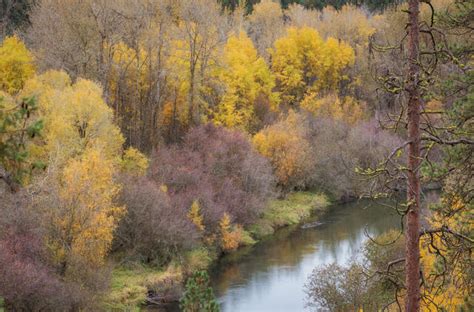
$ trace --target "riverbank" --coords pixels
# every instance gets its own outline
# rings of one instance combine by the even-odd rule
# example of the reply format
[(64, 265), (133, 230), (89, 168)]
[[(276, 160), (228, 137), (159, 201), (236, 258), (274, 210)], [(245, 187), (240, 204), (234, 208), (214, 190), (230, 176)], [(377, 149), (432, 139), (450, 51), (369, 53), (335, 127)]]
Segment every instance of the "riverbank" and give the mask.
[(303, 224), (287, 227), (280, 230), (249, 250), (243, 250), (221, 259), (210, 269), (210, 276), (214, 293), (223, 312), (273, 311), (277, 312), (288, 311), (305, 311), (306, 297), (304, 285), (308, 283), (308, 278), (315, 268), (335, 263), (341, 266), (346, 266), (352, 259), (359, 258), (368, 239), (367, 232), (370, 237), (376, 237), (392, 229), (399, 229), (400, 217), (394, 209), (386, 206), (389, 202), (382, 201), (383, 205), (369, 199), (363, 199), (343, 204), (332, 204), (326, 213), (319, 217), (311, 217), (305, 220)]
[[(222, 255), (211, 249), (202, 247), (186, 253), (180, 260), (170, 263), (167, 268), (162, 269), (149, 267), (141, 265), (125, 266), (118, 265), (113, 269), (110, 291), (105, 298), (105, 307), (109, 310), (116, 310), (139, 311), (141, 306), (152, 304), (158, 305), (178, 300), (183, 289), (184, 276), (183, 265), (187, 271), (198, 269), (205, 269), (218, 260)], [(320, 193), (308, 192), (296, 192), (287, 195), (284, 199), (276, 199), (269, 202), (267, 208), (259, 220), (244, 231), (249, 234), (242, 246), (252, 245), (272, 235), (280, 228), (301, 223), (311, 216), (319, 216), (326, 212), (330, 204), (328, 197)]]

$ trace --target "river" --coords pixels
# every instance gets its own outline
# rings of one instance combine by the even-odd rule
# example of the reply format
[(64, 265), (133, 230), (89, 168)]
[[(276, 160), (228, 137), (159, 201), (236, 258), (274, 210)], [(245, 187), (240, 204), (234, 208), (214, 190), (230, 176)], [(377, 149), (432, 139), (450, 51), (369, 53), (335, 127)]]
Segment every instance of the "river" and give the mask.
[[(371, 235), (380, 234), (399, 225), (400, 220), (393, 210), (382, 205), (378, 205), (368, 201), (360, 201), (347, 204), (333, 206), (327, 214), (319, 219), (320, 225), (306, 227), (301, 225), (280, 230), (269, 239), (247, 249), (242, 250), (221, 259), (211, 271), (212, 286), (220, 304), (222, 312), (250, 312), (305, 311), (305, 300), (304, 285), (309, 275), (315, 267), (334, 262), (341, 264), (347, 263), (351, 258), (360, 255), (360, 249), (367, 240), (366, 230)], [(309, 219), (308, 223), (316, 221)]]

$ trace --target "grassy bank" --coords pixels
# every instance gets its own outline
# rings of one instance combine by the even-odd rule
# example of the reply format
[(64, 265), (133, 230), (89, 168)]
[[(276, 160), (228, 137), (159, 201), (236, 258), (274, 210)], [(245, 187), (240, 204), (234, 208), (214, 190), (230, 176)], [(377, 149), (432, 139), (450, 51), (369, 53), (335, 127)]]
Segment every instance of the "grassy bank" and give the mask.
[(256, 222), (249, 230), (253, 237), (257, 240), (274, 233), (279, 228), (286, 226), (300, 223), (313, 214), (320, 214), (324, 212), (329, 205), (329, 201), (325, 195), (308, 192), (296, 192), (288, 195), (283, 199), (277, 199), (270, 202), (261, 219)]
[(171, 265), (165, 270), (160, 270), (150, 267), (138, 265), (133, 267), (126, 267), (118, 266), (113, 270), (110, 290), (109, 294), (105, 297), (104, 304), (105, 309), (109, 311), (140, 311), (140, 307), (146, 303), (148, 293), (160, 293), (161, 297), (170, 299), (180, 295), (182, 286), (182, 274), (180, 266)]
[[(128, 311), (139, 311), (141, 305), (145, 304), (147, 299), (147, 293), (153, 293), (159, 295), (156, 297), (166, 300), (175, 300), (179, 297), (182, 290), (183, 278), (183, 266), (188, 271), (206, 269), (210, 264), (218, 259), (218, 254), (206, 248), (202, 247), (184, 254), (181, 264), (173, 263), (166, 269), (160, 270), (144, 266), (125, 267), (119, 266), (114, 270), (112, 275), (111, 290), (106, 299), (106, 306), (107, 310)], [(259, 220), (245, 231), (244, 245), (251, 245), (266, 237), (270, 236), (279, 228), (300, 223), (313, 214), (321, 214), (326, 211), (329, 205), (329, 201), (325, 195), (308, 192), (296, 192), (288, 195), (283, 199), (276, 199), (271, 201)]]

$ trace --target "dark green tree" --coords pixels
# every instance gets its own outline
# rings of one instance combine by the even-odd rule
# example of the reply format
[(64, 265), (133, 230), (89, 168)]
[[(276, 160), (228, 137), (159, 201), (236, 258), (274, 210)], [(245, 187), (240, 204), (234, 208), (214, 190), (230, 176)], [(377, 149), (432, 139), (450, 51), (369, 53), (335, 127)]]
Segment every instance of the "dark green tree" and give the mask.
[(14, 30), (18, 28), (29, 24), (29, 14), (36, 1), (37, 0), (0, 0), (0, 38), (11, 34)]
[(41, 164), (31, 164), (27, 169), (28, 157), (27, 142), (40, 134), (43, 127), (43, 121), (33, 117), (38, 108), (35, 98), (23, 98), (19, 104), (11, 105), (6, 104), (3, 97), (0, 97), (0, 179), (4, 180), (13, 192), (17, 191), (22, 180), (27, 173), (31, 172), (31, 169), (42, 166)]
[(187, 281), (185, 291), (180, 301), (180, 307), (182, 311), (187, 312), (216, 312), (220, 311), (219, 306), (216, 301), (211, 287), (209, 285), (209, 277), (206, 271), (196, 271)]
[[(315, 9), (320, 10), (328, 6), (332, 6), (337, 9), (339, 9), (343, 6), (347, 4), (351, 4), (359, 6), (363, 6), (367, 7), (370, 11), (381, 11), (385, 9), (390, 6), (403, 2), (403, 0), (280, 0), (282, 8), (288, 8), (289, 5), (294, 3), (302, 5), (306, 8), (311, 9)], [(233, 10), (240, 5), (238, 4), (245, 0), (220, 0), (220, 1), (224, 7)], [(248, 12), (251, 12), (253, 7), (257, 3), (261, 0), (247, 0), (246, 4)]]

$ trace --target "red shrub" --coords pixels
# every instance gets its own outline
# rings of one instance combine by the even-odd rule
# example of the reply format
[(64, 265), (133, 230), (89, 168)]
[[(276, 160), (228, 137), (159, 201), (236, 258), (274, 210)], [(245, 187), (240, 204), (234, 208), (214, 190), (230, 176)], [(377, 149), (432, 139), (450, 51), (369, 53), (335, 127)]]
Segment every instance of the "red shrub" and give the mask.
[[(29, 202), (25, 192), (21, 191), (15, 195), (4, 193), (0, 207), (0, 260), (0, 297), (4, 299), (8, 311), (69, 311), (88, 308), (93, 308), (94, 300), (90, 300), (98, 289), (88, 290), (88, 285), (75, 283), (71, 280), (67, 281), (57, 274), (57, 269), (50, 260), (43, 239), (41, 225), (41, 216), (33, 209), (29, 209)], [(93, 277), (97, 280), (97, 274)]]
[(205, 223), (215, 230), (225, 211), (231, 216), (233, 222), (247, 224), (253, 221), (263, 209), (265, 201), (272, 195), (274, 180), (268, 161), (256, 152), (245, 135), (239, 132), (208, 124), (193, 129), (185, 136), (184, 141), (181, 145), (158, 149), (153, 157), (150, 174), (153, 180), (159, 185), (163, 184), (167, 186), (171, 202), (177, 211), (188, 211), (193, 201), (198, 199), (202, 209)]
[(170, 200), (168, 195), (153, 181), (146, 177), (122, 177), (123, 188), (119, 197), (119, 203), (126, 206), (127, 213), (120, 222), (115, 234), (113, 247), (115, 251), (121, 250), (125, 251), (128, 260), (140, 260), (146, 262), (154, 262), (159, 265), (166, 262), (180, 250), (191, 248), (199, 236), (194, 225), (188, 218), (186, 210), (174, 205)]

